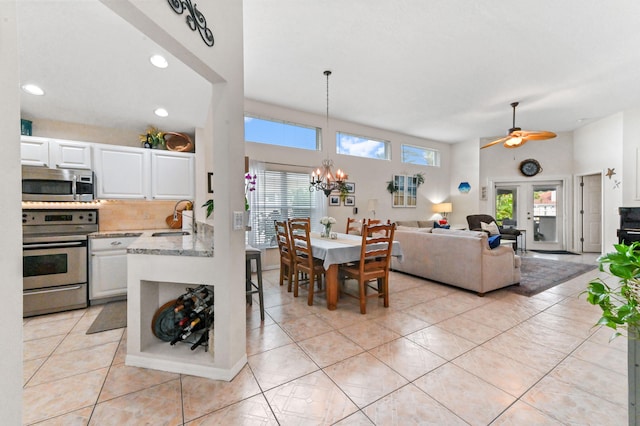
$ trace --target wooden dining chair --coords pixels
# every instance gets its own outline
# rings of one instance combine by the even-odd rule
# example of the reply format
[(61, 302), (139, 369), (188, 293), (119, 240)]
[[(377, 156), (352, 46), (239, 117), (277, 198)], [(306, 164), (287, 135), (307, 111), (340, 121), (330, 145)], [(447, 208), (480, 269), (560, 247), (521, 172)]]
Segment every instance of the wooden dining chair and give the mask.
[(309, 224), (310, 226), (310, 217), (292, 217), (294, 218), (289, 218), (288, 221), (289, 223), (294, 222), (304, 222)]
[(313, 305), (314, 289), (314, 281), (317, 282), (318, 289), (322, 289), (322, 279), (325, 273), (321, 258), (320, 260), (313, 257), (310, 236), (310, 224), (304, 221), (301, 222), (289, 221), (289, 232), (294, 266), (293, 270), (294, 278), (294, 297), (298, 297), (298, 292), (301, 274), (306, 274), (308, 277), (308, 306)]
[[(376, 225), (384, 224), (383, 220), (379, 219), (366, 219), (366, 217), (363, 221), (363, 224), (365, 224), (369, 227)], [(390, 225), (391, 223), (392, 222), (388, 219), (386, 222), (387, 225)], [(371, 232), (370, 231), (368, 236), (371, 236)]]
[[(389, 306), (389, 273), (395, 224), (363, 225), (363, 232), (360, 258), (357, 263), (344, 265), (339, 268), (339, 276), (343, 283), (346, 278), (357, 279), (359, 292), (357, 296), (345, 292), (345, 294), (358, 298), (360, 303), (360, 314), (366, 314), (366, 297), (383, 297), (385, 308)], [(367, 295), (368, 288), (375, 289), (375, 294)], [(378, 281), (375, 287), (369, 283), (374, 280)], [(373, 236), (368, 237), (369, 233)]]
[(348, 217), (347, 222), (346, 230), (345, 234), (361, 235), (362, 233), (362, 229), (363, 221), (358, 219)]
[(290, 292), (292, 291), (294, 263), (289, 234), (288, 225), (286, 221), (274, 221), (274, 225), (276, 233), (276, 237), (278, 245), (280, 258), (280, 268), (279, 285), (282, 286), (286, 278), (288, 284), (287, 291)]

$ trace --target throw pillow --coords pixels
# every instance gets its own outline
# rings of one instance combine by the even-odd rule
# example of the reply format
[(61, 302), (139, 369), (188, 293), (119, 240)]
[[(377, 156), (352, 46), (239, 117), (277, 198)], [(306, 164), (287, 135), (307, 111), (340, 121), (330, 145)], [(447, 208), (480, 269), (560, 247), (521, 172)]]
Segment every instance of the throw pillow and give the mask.
[(449, 224), (441, 225), (436, 221), (434, 221), (434, 225), (433, 228), (439, 228), (446, 229), (450, 229), (450, 225)]
[(490, 236), (488, 239), (488, 241), (490, 249), (493, 249), (499, 246), (500, 246), (500, 242), (501, 236), (499, 235), (493, 235), (495, 236)]
[(482, 230), (488, 232), (491, 236), (495, 235), (499, 235), (500, 233), (499, 229), (497, 225), (493, 220), (492, 222), (488, 224), (484, 222), (481, 222), (481, 226)]
[(420, 228), (416, 228), (407, 226), (398, 225), (397, 227), (396, 225), (396, 231), (415, 231)]

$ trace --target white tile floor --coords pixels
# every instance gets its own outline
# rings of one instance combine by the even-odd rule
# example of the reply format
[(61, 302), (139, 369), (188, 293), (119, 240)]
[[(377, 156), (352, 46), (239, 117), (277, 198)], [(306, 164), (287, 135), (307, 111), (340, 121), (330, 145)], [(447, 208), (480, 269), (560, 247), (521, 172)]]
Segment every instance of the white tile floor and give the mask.
[[(89, 335), (84, 334), (102, 307), (24, 319), (24, 423), (54, 425), (184, 425), (288, 424), (393, 425), (422, 424), (445, 425), (623, 425), (627, 424), (626, 341), (622, 338), (608, 344), (609, 330), (591, 328), (600, 312), (578, 296), (596, 270), (529, 298), (502, 289), (480, 298), (472, 293), (398, 273), (391, 273), (391, 306), (387, 310), (370, 298), (366, 315), (360, 315), (355, 299), (342, 298), (336, 311), (327, 311), (324, 298), (316, 296), (314, 306), (306, 306), (305, 290), (298, 299), (277, 284), (278, 271), (264, 272), (266, 320), (261, 324), (257, 303), (247, 309), (247, 342), (248, 364), (231, 383), (124, 366), (126, 333), (121, 329)], [(530, 252), (525, 255), (594, 263), (596, 255), (536, 255)]]

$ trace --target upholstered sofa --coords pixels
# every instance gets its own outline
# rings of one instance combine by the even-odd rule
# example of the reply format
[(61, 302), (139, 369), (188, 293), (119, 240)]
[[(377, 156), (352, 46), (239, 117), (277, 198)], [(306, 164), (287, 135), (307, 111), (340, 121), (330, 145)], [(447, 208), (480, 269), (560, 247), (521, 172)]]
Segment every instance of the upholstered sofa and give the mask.
[(416, 228), (412, 229), (400, 224), (395, 232), (394, 240), (400, 243), (403, 253), (402, 261), (392, 257), (391, 269), (431, 280), (471, 290), (481, 296), (490, 291), (519, 283), (521, 259), (516, 255), (510, 246), (499, 246), (493, 249), (489, 248), (488, 237), (485, 232), (443, 229)]

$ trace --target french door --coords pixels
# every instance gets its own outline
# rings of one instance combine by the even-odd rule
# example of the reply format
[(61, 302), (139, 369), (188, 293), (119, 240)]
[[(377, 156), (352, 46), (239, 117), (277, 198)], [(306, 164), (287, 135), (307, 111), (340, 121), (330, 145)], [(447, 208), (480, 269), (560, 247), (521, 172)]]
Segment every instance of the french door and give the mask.
[(534, 182), (521, 181), (517, 182), (496, 183), (494, 190), (495, 198), (494, 215), (500, 226), (520, 229), (524, 234), (519, 240), (520, 248), (522, 248), (522, 243), (526, 242), (526, 249), (551, 250), (562, 250), (566, 247), (564, 239), (564, 194), (562, 181), (538, 181)]

